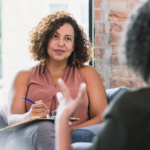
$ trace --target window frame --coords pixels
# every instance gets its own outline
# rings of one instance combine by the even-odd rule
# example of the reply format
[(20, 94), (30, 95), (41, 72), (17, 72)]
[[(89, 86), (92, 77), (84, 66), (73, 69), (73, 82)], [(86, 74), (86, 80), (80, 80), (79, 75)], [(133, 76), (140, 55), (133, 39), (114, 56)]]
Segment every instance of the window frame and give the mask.
[[(93, 50), (94, 48), (94, 42), (95, 38), (93, 37), (95, 37), (95, 33), (94, 20), (94, 8), (93, 10), (94, 6), (94, 1), (93, 0), (89, 0), (89, 39), (93, 46)], [(89, 65), (93, 66), (94, 68), (95, 66), (95, 56), (94, 58), (95, 54), (95, 49), (93, 53), (92, 59), (89, 63)]]

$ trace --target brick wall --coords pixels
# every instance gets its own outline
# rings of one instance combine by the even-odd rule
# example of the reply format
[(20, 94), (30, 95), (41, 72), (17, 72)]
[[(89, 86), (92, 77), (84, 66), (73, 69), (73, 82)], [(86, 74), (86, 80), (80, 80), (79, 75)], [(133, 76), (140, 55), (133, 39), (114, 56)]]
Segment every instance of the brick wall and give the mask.
[(95, 67), (98, 72), (99, 73), (102, 80), (106, 88), (110, 88), (111, 80), (112, 75), (110, 58), (112, 54), (112, 48), (110, 44), (109, 43), (110, 36), (109, 32), (110, 27), (109, 18), (110, 9), (109, 8), (109, 0), (95, 0), (95, 9), (94, 7), (95, 19), (94, 23), (95, 31)]
[(120, 62), (118, 58), (119, 48), (119, 41), (121, 37), (121, 34), (123, 30), (125, 22), (135, 6), (140, 3), (142, 3), (146, 1), (147, 0), (95, 0), (94, 3), (95, 23), (94, 21), (95, 27), (95, 67), (100, 75), (106, 89), (109, 88), (113, 88), (121, 86), (124, 86), (132, 88), (142, 87), (146, 85), (145, 84), (140, 77), (135, 76), (132, 72), (127, 69), (125, 65), (124, 66), (120, 64)]

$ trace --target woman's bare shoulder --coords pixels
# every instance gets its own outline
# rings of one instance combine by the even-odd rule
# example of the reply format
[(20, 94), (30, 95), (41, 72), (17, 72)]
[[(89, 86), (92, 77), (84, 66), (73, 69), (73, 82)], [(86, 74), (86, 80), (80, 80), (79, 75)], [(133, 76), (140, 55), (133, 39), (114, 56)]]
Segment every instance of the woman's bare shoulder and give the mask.
[(29, 80), (32, 74), (34, 69), (35, 69), (35, 65), (34, 67), (26, 69), (19, 70), (16, 74), (13, 81), (17, 84), (18, 83), (28, 83)]
[(87, 87), (89, 84), (91, 88), (93, 84), (94, 85), (102, 86), (102, 81), (100, 77), (100, 76), (96, 70), (96, 69), (91, 66), (85, 66), (80, 69), (82, 74), (84, 78), (86, 83), (87, 83)]
[(95, 70), (96, 69), (91, 66), (87, 65), (88, 66), (84, 66), (80, 68), (81, 73), (83, 74), (84, 78), (88, 78), (93, 77), (98, 75), (98, 72)]
[(34, 67), (20, 70), (16, 73), (17, 78), (18, 77), (28, 77), (26, 78), (30, 77), (33, 72), (34, 68), (35, 70), (35, 65)]

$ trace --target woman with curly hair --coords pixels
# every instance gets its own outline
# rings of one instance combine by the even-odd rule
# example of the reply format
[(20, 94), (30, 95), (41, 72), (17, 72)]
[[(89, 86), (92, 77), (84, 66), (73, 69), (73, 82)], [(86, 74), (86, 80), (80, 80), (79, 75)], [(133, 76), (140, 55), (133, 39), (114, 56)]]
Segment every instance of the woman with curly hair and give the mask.
[[(40, 22), (30, 33), (30, 43), (29, 50), (32, 55), (33, 60), (41, 62), (38, 65), (28, 70), (24, 70), (19, 72), (16, 76), (10, 89), (9, 98), (9, 115), (8, 120), (9, 126), (29, 119), (36, 116), (46, 116), (47, 113), (51, 114), (52, 111), (56, 110), (59, 105), (55, 94), (61, 90), (57, 83), (58, 78), (62, 78), (69, 88), (72, 97), (74, 98), (77, 96), (80, 84), (83, 82), (87, 83), (86, 94), (84, 100), (81, 107), (77, 113), (74, 117), (79, 118), (81, 120), (73, 122), (70, 126), (70, 134), (75, 129), (100, 123), (102, 122), (102, 114), (104, 110), (107, 105), (106, 93), (104, 87), (98, 74), (95, 69), (89, 66), (85, 66), (84, 63), (88, 61), (91, 57), (92, 51), (92, 47), (89, 41), (87, 40), (82, 28), (77, 23), (75, 19), (68, 13), (63, 11), (61, 12), (56, 12), (43, 18)], [(46, 121), (37, 122), (25, 127), (22, 129), (12, 134), (9, 138), (7, 144), (7, 149), (12, 146), (15, 142), (24, 139), (28, 141), (27, 150), (30, 147), (34, 147), (34, 149), (50, 149), (54, 150), (55, 147), (54, 124), (50, 122)], [(24, 96), (31, 100), (37, 104), (32, 104), (22, 99), (22, 96)]]

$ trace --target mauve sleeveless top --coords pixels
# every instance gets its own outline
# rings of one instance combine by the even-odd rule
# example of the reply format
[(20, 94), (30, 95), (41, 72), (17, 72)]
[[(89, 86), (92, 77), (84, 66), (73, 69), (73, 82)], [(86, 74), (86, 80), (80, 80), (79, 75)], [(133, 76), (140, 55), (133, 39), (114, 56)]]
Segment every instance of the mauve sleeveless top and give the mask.
[[(44, 103), (49, 107), (50, 113), (56, 109), (58, 109), (57, 108), (59, 104), (57, 100), (56, 94), (57, 92), (61, 92), (59, 85), (55, 86), (55, 84), (53, 80), (47, 67), (42, 65), (37, 65), (34, 70), (30, 78), (28, 88), (27, 98), (35, 102), (36, 101), (43, 100)], [(81, 83), (85, 82), (84, 79), (84, 78), (79, 68), (77, 67), (73, 67), (67, 66), (64, 76), (62, 78), (65, 83), (69, 89), (72, 97), (73, 99), (77, 97), (78, 91)], [(80, 124), (88, 120), (89, 120), (89, 115), (88, 111), (89, 101), (87, 93), (86, 94), (86, 95), (81, 106), (77, 112), (74, 117), (79, 118), (81, 119), (78, 121), (73, 122), (71, 126), (75, 126)], [(30, 111), (29, 110), (32, 104), (30, 102), (26, 101), (26, 111)]]

